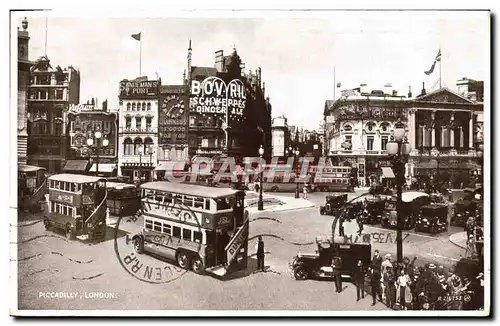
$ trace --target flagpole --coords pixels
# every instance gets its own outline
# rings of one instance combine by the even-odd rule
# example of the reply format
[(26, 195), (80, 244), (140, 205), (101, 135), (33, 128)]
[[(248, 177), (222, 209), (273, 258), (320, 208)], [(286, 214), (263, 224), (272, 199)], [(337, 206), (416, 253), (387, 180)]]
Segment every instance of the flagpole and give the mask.
[(139, 77), (141, 77), (141, 72), (142, 72), (141, 70), (142, 66), (141, 68), (142, 58), (142, 34), (140, 34), (140, 50), (139, 67)]
[(442, 84), (442, 74), (441, 76), (442, 70), (442, 56), (443, 58), (442, 54), (441, 54), (439, 62), (439, 87), (441, 90)]
[(333, 100), (337, 99), (336, 98), (335, 96), (336, 86), (336, 73), (335, 69), (336, 69), (334, 65), (333, 74), (333, 82), (334, 80), (333, 87)]
[(48, 22), (48, 17), (46, 17), (45, 24), (46, 22), (45, 27), (45, 42), (44, 46), (45, 44), (44, 53), (46, 57), (47, 55), (47, 38)]

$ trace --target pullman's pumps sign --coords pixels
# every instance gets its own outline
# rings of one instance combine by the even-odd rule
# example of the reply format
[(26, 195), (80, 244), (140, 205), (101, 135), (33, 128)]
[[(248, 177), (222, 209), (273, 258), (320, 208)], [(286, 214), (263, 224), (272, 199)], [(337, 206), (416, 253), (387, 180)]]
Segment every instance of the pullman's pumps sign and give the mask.
[(233, 79), (228, 83), (217, 77), (208, 77), (201, 82), (194, 80), (192, 81), (191, 86), (190, 111), (203, 114), (225, 115), (228, 110), (231, 117), (243, 116), (243, 111), (246, 105), (246, 91), (244, 83), (238, 79)]

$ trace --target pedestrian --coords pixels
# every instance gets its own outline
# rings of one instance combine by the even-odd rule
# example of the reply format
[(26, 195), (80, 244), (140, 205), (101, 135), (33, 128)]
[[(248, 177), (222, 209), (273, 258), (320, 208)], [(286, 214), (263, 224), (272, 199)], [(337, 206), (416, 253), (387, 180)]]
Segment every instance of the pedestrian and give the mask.
[(376, 303), (377, 295), (380, 301), (382, 301), (382, 295), (380, 289), (380, 273), (378, 268), (370, 267), (369, 274), (370, 279), (371, 291), (372, 298), (373, 300), (372, 305), (373, 307)]
[(360, 299), (360, 295), (361, 293), (361, 298), (364, 299), (364, 292), (365, 276), (365, 272), (362, 261), (358, 260), (356, 269), (354, 275), (357, 292), (357, 301), (361, 300)]
[(364, 225), (363, 224), (363, 216), (365, 213), (365, 211), (362, 212), (364, 213), (358, 214), (357, 218), (358, 230), (358, 234), (360, 235), (362, 234)]
[(403, 269), (401, 269), (400, 274), (397, 280), (399, 297), (399, 303), (402, 309), (406, 311), (407, 292), (406, 294), (407, 286), (409, 286), (410, 281), (408, 276)]
[(477, 252), (475, 248), (475, 241), (474, 236), (472, 233), (471, 236), (470, 234), (466, 243), (466, 252), (465, 254), (467, 258), (471, 258), (475, 256)]
[(371, 264), (372, 268), (373, 268), (380, 272), (381, 271), (382, 257), (381, 257), (378, 249), (377, 248), (374, 252), (374, 256), (372, 259)]
[(309, 183), (305, 182), (303, 188), (303, 199), (307, 199), (308, 188), (308, 184)]
[(265, 251), (264, 250), (264, 243), (262, 239), (262, 236), (259, 235), (258, 240), (256, 244), (257, 250), (257, 270), (265, 271), (264, 264)]
[(396, 277), (393, 271), (391, 266), (387, 266), (383, 277), (385, 289), (385, 294), (387, 305), (389, 308), (393, 309), (395, 301), (396, 287), (395, 282), (396, 284)]
[(339, 236), (343, 237), (345, 236), (344, 229), (344, 223), (343, 225), (344, 221), (343, 218), (340, 218), (339, 225)]
[(389, 253), (385, 255), (385, 259), (383, 263), (382, 261), (381, 267), (381, 271), (386, 271), (387, 269), (387, 267), (393, 268), (393, 264), (391, 262), (391, 253), (390, 255)]
[(332, 260), (333, 275), (334, 277), (336, 292), (339, 293), (342, 291), (341, 265), (342, 263), (340, 257), (334, 257)]

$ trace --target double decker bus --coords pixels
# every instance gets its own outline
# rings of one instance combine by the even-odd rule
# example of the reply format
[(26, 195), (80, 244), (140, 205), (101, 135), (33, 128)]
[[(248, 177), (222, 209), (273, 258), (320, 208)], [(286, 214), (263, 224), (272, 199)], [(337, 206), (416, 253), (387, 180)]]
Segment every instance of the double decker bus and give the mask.
[(352, 181), (352, 168), (345, 166), (320, 166), (309, 166), (309, 174), (311, 177), (311, 186), (314, 190), (336, 192), (354, 192), (354, 187)]
[(245, 269), (247, 265), (248, 242), (249, 226), (248, 214), (244, 213), (244, 199), (245, 195), (244, 191), (225, 188), (213, 188), (197, 185), (158, 181), (145, 183), (141, 187), (141, 202), (143, 210), (144, 226), (141, 232), (133, 236), (134, 250), (140, 254), (146, 252), (151, 253), (176, 262), (182, 269), (190, 269), (199, 274), (206, 272), (222, 276), (231, 271)]
[(83, 240), (92, 240), (104, 238), (106, 231), (106, 202), (107, 196), (106, 183), (106, 179), (98, 177), (74, 174), (57, 174), (48, 178), (49, 188), (48, 214), (44, 216), (43, 221), (46, 229), (54, 228), (63, 230), (68, 239), (73, 239), (78, 236)]
[(47, 184), (46, 169), (42, 167), (21, 164), (23, 165), (18, 165), (18, 208), (22, 211), (28, 210), (29, 212), (41, 211), (40, 201), (44, 199), (43, 197), (47, 192)]
[(107, 206), (111, 215), (121, 216), (126, 215), (134, 215), (140, 207), (140, 202), (139, 191), (136, 185), (132, 184), (113, 182), (106, 182), (107, 194)]

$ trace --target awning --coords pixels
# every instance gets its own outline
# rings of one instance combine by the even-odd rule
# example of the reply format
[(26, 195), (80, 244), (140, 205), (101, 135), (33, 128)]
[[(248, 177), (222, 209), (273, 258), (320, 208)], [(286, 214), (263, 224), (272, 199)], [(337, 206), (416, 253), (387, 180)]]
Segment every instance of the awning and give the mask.
[(65, 165), (63, 169), (65, 171), (86, 171), (89, 162), (86, 160), (68, 160)]
[(184, 171), (186, 164), (187, 163), (183, 161), (181, 162), (177, 162), (174, 161), (170, 162), (162, 162), (154, 169), (157, 171)]
[(382, 177), (385, 178), (395, 178), (395, 175), (391, 167), (381, 167), (382, 173)]
[[(108, 163), (99, 163), (99, 172), (107, 173), (111, 173), (116, 168), (116, 164)], [(90, 169), (89, 172), (96, 172), (97, 166), (97, 165), (95, 162)]]

